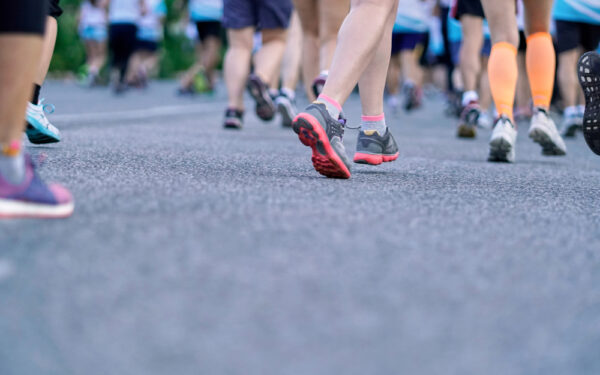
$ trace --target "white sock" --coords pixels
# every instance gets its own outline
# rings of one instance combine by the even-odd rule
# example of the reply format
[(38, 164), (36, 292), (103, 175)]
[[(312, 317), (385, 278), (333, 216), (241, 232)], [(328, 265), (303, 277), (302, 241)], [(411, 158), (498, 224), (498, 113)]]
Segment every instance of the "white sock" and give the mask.
[(462, 96), (462, 105), (463, 107), (469, 104), (469, 103), (473, 101), (477, 102), (479, 99), (477, 92), (473, 90), (469, 90), (471, 91), (465, 91)]
[(295, 99), (295, 91), (291, 89), (283, 87), (280, 91), (281, 93), (290, 99), (293, 100)]
[(578, 110), (577, 106), (569, 106), (564, 109), (564, 117), (570, 117), (577, 116), (579, 111)]
[(585, 109), (585, 105), (579, 105), (577, 106), (578, 114), (583, 117), (584, 115)]

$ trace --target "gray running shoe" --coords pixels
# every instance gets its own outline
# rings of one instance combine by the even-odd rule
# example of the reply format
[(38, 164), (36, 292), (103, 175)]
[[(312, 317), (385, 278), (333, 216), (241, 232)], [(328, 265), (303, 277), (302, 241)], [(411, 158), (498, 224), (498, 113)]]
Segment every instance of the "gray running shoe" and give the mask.
[(350, 164), (342, 141), (344, 132), (345, 120), (341, 119), (337, 120), (331, 117), (327, 111), (324, 104), (314, 103), (310, 105), (294, 119), (292, 125), (294, 132), (298, 134), (299, 140), (305, 145), (312, 148), (312, 162), (316, 171), (327, 177), (348, 179), (351, 175), (350, 168)]
[(393, 136), (387, 127), (386, 132), (382, 137), (376, 130), (361, 131), (359, 132), (357, 144), (357, 149), (353, 159), (355, 163), (361, 164), (378, 165), (384, 162), (391, 162), (397, 159), (399, 155), (398, 147)]

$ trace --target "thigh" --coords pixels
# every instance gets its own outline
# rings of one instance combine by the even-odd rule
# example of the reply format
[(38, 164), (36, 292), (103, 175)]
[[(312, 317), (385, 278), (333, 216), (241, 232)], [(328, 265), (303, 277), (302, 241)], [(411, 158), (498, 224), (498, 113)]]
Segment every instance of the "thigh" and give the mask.
[(557, 45), (556, 52), (559, 54), (572, 50), (577, 49), (581, 44), (581, 35), (582, 31), (581, 24), (574, 22), (558, 20), (555, 21), (556, 29)]
[(304, 34), (308, 34), (312, 36), (318, 36), (319, 32), (319, 17), (317, 3), (318, 0), (294, 0), (294, 5), (299, 17), (302, 27)]
[(228, 29), (242, 29), (248, 27), (256, 27), (258, 22), (256, 8), (256, 0), (223, 0), (223, 26)]
[(525, 28), (528, 36), (537, 32), (549, 32), (550, 28), (553, 0), (523, 0), (523, 3), (525, 11)]
[(350, 8), (350, 0), (319, 0), (318, 8), (319, 16), (319, 29), (321, 35), (326, 35), (337, 34), (338, 31), (349, 12)]
[(258, 26), (262, 29), (286, 29), (288, 28), (293, 8), (291, 0), (257, 0), (258, 6)]
[(500, 42), (507, 42), (514, 45), (516, 48), (518, 45), (518, 30), (516, 16), (516, 5), (514, 0), (482, 0), (482, 3), (488, 23), (493, 44)]

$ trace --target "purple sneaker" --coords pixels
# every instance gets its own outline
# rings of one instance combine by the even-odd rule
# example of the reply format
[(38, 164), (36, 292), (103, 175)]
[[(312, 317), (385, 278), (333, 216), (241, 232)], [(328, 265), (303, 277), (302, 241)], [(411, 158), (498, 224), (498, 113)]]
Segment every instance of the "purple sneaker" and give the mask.
[(35, 171), (34, 166), (29, 155), (25, 155), (25, 160), (26, 168), (24, 181), (19, 185), (13, 185), (5, 181), (0, 174), (0, 218), (64, 218), (69, 216), (73, 213), (74, 205), (73, 199), (70, 192), (62, 186), (54, 184), (46, 185), (40, 178)]

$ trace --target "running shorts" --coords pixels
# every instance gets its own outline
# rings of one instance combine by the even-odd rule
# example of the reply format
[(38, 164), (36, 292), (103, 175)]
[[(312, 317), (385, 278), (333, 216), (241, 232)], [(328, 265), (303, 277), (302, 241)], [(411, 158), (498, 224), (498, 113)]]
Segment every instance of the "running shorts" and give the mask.
[(157, 41), (141, 39), (137, 39), (136, 41), (135, 50), (138, 51), (144, 51), (155, 52), (157, 51), (159, 47), (159, 43)]
[(485, 18), (484, 11), (480, 0), (456, 0), (456, 1), (452, 10), (452, 17), (458, 20), (464, 15), (469, 15), (478, 17)]
[(557, 53), (565, 52), (579, 47), (583, 48), (585, 52), (595, 50), (597, 49), (600, 42), (600, 25), (591, 24), (579, 22), (556, 20), (557, 49)]
[(209, 37), (213, 37), (220, 38), (221, 34), (221, 22), (217, 21), (197, 21), (196, 26), (199, 40), (202, 42)]
[[(56, 19), (60, 16), (62, 15), (63, 11), (59, 5), (59, 0), (48, 0), (48, 15), (55, 18)], [(15, 1), (19, 1), (21, 0), (17, 0)]]
[(247, 27), (256, 27), (259, 29), (287, 29), (288, 27), (293, 7), (291, 0), (224, 0), (223, 5), (223, 26), (228, 29), (239, 29)]
[(17, 33), (36, 34), (43, 35), (45, 28), (45, 22), (48, 9), (48, 5), (47, 0), (0, 0), (0, 33)]
[(403, 51), (407, 50), (411, 51), (416, 49), (418, 46), (423, 47), (425, 40), (425, 33), (392, 33), (392, 56)]
[(80, 36), (82, 40), (103, 41), (107, 40), (108, 36), (108, 32), (107, 27), (95, 26), (89, 25), (80, 29)]

